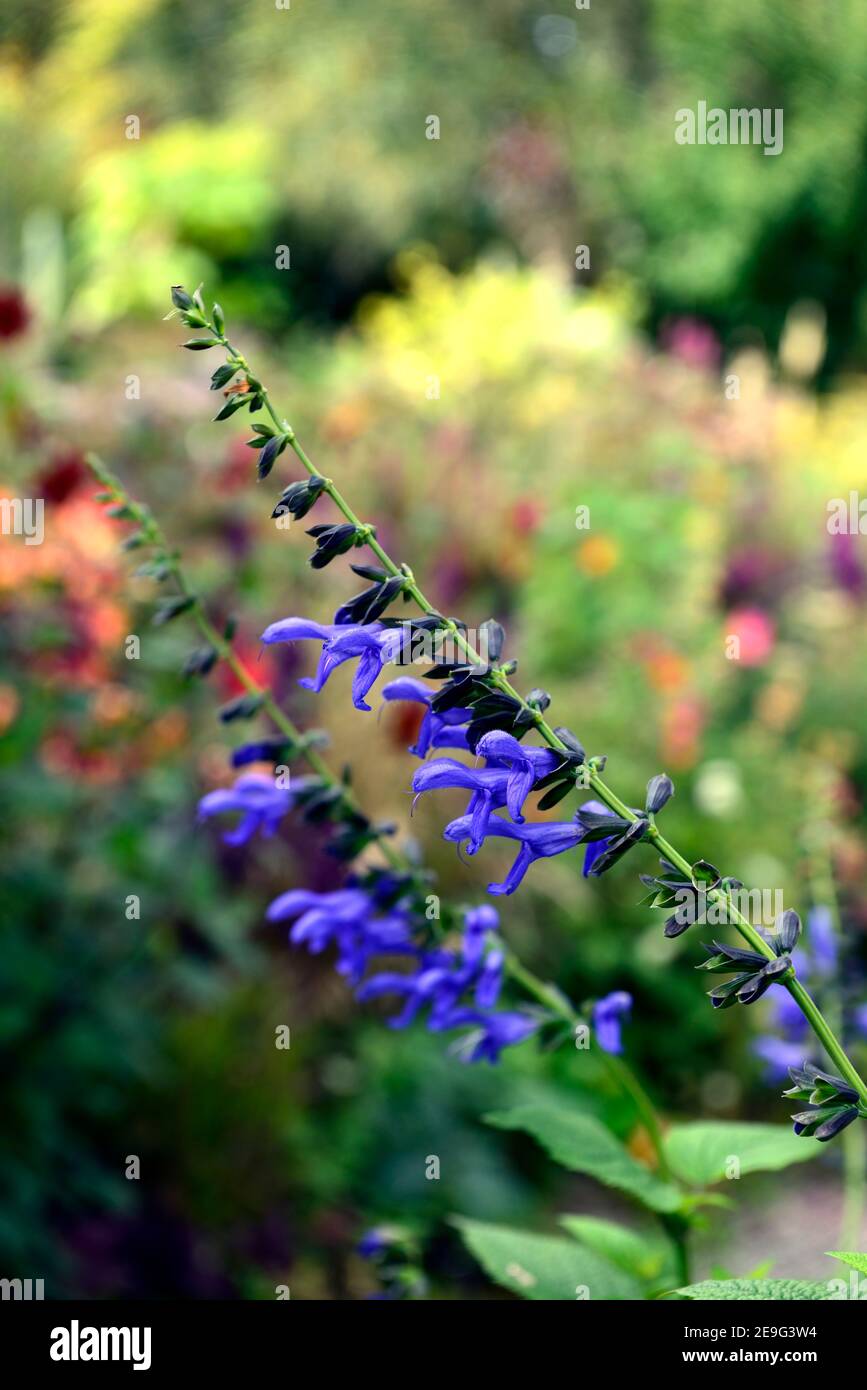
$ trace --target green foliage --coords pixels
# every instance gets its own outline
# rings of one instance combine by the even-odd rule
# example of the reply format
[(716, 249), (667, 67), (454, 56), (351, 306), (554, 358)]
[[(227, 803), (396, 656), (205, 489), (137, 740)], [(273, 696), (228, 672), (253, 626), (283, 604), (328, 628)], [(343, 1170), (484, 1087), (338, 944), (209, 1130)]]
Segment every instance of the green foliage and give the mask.
[(733, 1279), (729, 1280), (707, 1280), (675, 1290), (669, 1297), (694, 1300), (717, 1301), (754, 1301), (758, 1300), (771, 1301), (797, 1300), (802, 1301), (824, 1301), (833, 1297), (826, 1284), (794, 1279)]
[(671, 1245), (661, 1234), (648, 1231), (638, 1232), (619, 1223), (591, 1216), (562, 1215), (559, 1223), (584, 1245), (600, 1254), (641, 1281), (651, 1286), (670, 1287), (675, 1280), (675, 1266)]
[[(803, 1138), (784, 1125), (747, 1125), (743, 1123), (725, 1123), (720, 1120), (700, 1120), (692, 1125), (673, 1125), (666, 1137), (666, 1156), (679, 1179), (700, 1188), (728, 1177), (740, 1177), (747, 1173), (770, 1172), (815, 1158), (821, 1150), (816, 1141)], [(735, 1166), (735, 1173), (729, 1172), (729, 1166)]]
[[(710, 1185), (727, 1177), (738, 1176), (757, 1171), (774, 1171), (814, 1158), (821, 1150), (818, 1143), (794, 1134), (790, 1128), (779, 1125), (704, 1121), (673, 1126), (666, 1136), (665, 1145), (666, 1156), (674, 1172), (685, 1182), (698, 1186)], [(736, 1173), (727, 1171), (733, 1160), (736, 1164)]]
[(565, 1096), (561, 1107), (549, 1102), (529, 1103), (504, 1112), (492, 1113), (485, 1117), (488, 1123), (503, 1129), (524, 1130), (532, 1135), (558, 1163), (572, 1171), (586, 1173), (604, 1184), (627, 1193), (656, 1212), (674, 1212), (680, 1204), (680, 1192), (672, 1184), (664, 1182), (632, 1157), (621, 1143), (594, 1117), (576, 1111)]
[(514, 1293), (531, 1300), (574, 1300), (578, 1297), (594, 1300), (617, 1299), (638, 1299), (643, 1296), (640, 1283), (597, 1252), (575, 1241), (557, 1237), (533, 1235), (504, 1226), (491, 1225), (459, 1217), (455, 1222), (466, 1245), (493, 1281)]

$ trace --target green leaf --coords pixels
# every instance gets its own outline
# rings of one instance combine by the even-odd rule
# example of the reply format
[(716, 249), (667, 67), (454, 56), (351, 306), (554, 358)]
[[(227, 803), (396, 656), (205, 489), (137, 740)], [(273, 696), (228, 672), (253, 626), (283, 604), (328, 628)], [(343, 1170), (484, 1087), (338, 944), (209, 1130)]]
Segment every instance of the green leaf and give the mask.
[(787, 1127), (777, 1125), (708, 1121), (675, 1126), (668, 1133), (665, 1143), (666, 1157), (676, 1176), (689, 1183), (702, 1186), (718, 1182), (727, 1176), (727, 1168), (732, 1159), (737, 1159), (739, 1176), (754, 1171), (775, 1171), (816, 1156), (822, 1149), (817, 1141), (797, 1135)]
[(831, 1257), (844, 1263), (859, 1272), (867, 1274), (867, 1254), (857, 1252), (835, 1251), (824, 1252)]
[(492, 1280), (503, 1287), (529, 1300), (574, 1300), (588, 1290), (590, 1300), (638, 1300), (643, 1296), (639, 1283), (602, 1256), (570, 1239), (532, 1234), (506, 1227), (459, 1218), (454, 1221), (466, 1245)]
[(826, 1284), (792, 1279), (734, 1279), (722, 1281), (708, 1280), (674, 1290), (668, 1297), (695, 1300), (733, 1300), (737, 1301), (754, 1300), (782, 1300), (827, 1301), (834, 1297)]
[(662, 1180), (633, 1158), (603, 1124), (591, 1116), (544, 1100), (520, 1105), (508, 1111), (485, 1116), (486, 1122), (503, 1129), (528, 1131), (558, 1163), (572, 1171), (587, 1173), (606, 1185), (628, 1193), (655, 1211), (672, 1212), (680, 1206), (681, 1195), (676, 1187)]
[(230, 363), (220, 365), (212, 374), (210, 390), (218, 390), (225, 386), (234, 376), (238, 370), (236, 366)]
[(250, 399), (249, 394), (243, 393), (230, 398), (214, 418), (214, 421), (221, 421), (228, 418), (235, 413), (249, 404)]
[(673, 1260), (671, 1248), (663, 1238), (653, 1235), (640, 1233), (618, 1223), (598, 1218), (571, 1214), (560, 1216), (560, 1223), (566, 1230), (583, 1244), (642, 1281), (663, 1282), (669, 1287), (673, 1281)]
[(198, 351), (207, 350), (218, 345), (218, 340), (211, 338), (203, 339), (190, 339), (181, 345), (188, 350)]

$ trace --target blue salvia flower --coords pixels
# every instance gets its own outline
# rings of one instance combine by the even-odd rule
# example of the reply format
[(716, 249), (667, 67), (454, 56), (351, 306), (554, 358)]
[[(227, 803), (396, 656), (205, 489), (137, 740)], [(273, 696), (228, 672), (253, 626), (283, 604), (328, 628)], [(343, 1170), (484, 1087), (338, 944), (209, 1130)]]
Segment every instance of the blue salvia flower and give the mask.
[(487, 934), (496, 931), (499, 926), (499, 912), (491, 905), (483, 904), (467, 910), (464, 914), (463, 953), (464, 958), (468, 963), (477, 964), (482, 954)]
[(487, 755), (488, 765), (483, 768), (474, 768), (451, 758), (434, 758), (414, 774), (412, 788), (417, 797), (427, 791), (449, 788), (462, 788), (472, 792), (465, 814), (471, 819), (470, 852), (475, 853), (484, 842), (493, 810), (507, 808), (514, 824), (524, 823), (523, 804), (535, 781), (551, 772), (561, 759), (550, 749), (524, 748), (510, 735), (497, 731), (483, 736), (476, 751)]
[[(567, 851), (583, 842), (586, 831), (577, 821), (539, 823), (528, 825), (517, 825), (492, 815), (486, 829), (486, 835), (517, 840), (522, 846), (504, 882), (488, 884), (488, 892), (498, 895), (511, 895), (522, 881), (530, 865), (540, 858), (551, 857)], [(449, 822), (443, 833), (445, 839), (459, 845), (473, 842), (474, 833), (473, 816), (466, 815)]]
[(503, 953), (496, 949), (485, 954), (485, 942), (489, 931), (496, 929), (499, 918), (494, 910), (482, 908), (466, 913), (461, 954), (447, 949), (418, 951), (418, 968), (413, 975), (394, 971), (382, 972), (367, 978), (358, 990), (358, 999), (364, 1001), (392, 994), (405, 997), (402, 1011), (389, 1020), (389, 1025), (396, 1028), (407, 1027), (424, 1007), (430, 1007), (429, 1027), (435, 1030), (452, 1025), (445, 1022), (461, 998), (471, 989), (475, 989), (475, 1002), (480, 1007), (493, 1007), (499, 994), (503, 971)]
[(524, 818), (522, 814), (523, 803), (537, 780), (546, 776), (562, 763), (562, 757), (552, 749), (524, 746), (511, 734), (502, 730), (494, 730), (482, 736), (476, 746), (477, 753), (485, 757), (489, 767), (505, 767), (508, 771), (505, 803), (514, 822), (520, 825)]
[[(298, 787), (293, 790), (276, 786), (273, 778), (266, 775), (250, 773), (239, 777), (232, 788), (222, 789), (206, 794), (199, 802), (198, 811), (199, 820), (230, 812), (240, 813), (242, 818), (235, 829), (224, 833), (223, 842), (235, 846), (246, 844), (258, 831), (268, 838), (275, 833), (281, 820), (293, 806)], [(306, 783), (310, 779), (298, 779)]]
[(455, 1045), (454, 1052), (463, 1062), (487, 1061), (492, 1064), (497, 1063), (504, 1048), (520, 1044), (531, 1036), (541, 1026), (542, 1018), (528, 1011), (506, 1011), (485, 1015), (473, 1009), (456, 1010), (445, 1026), (452, 1027), (471, 1025), (473, 1030)]
[(317, 693), (321, 691), (332, 672), (343, 663), (354, 659), (358, 662), (352, 686), (352, 702), (357, 709), (367, 711), (371, 709), (365, 699), (385, 664), (398, 658), (405, 640), (402, 630), (376, 622), (365, 624), (322, 624), (302, 618), (289, 618), (270, 624), (260, 639), (267, 644), (305, 640), (319, 640), (323, 645), (316, 676), (299, 679), (300, 685)]
[(410, 918), (400, 907), (381, 913), (369, 894), (362, 888), (348, 888), (324, 893), (300, 889), (290, 890), (271, 902), (266, 914), (267, 920), (274, 922), (297, 918), (289, 936), (293, 944), (304, 945), (314, 954), (333, 944), (338, 950), (337, 970), (355, 984), (360, 980), (372, 957), (379, 954), (416, 954)]
[[(392, 1028), (405, 1028), (426, 1008), (431, 1032), (475, 1025), (462, 1059), (497, 1061), (503, 1048), (526, 1039), (542, 1024), (543, 1014), (495, 1011), (503, 981), (505, 960), (503, 951), (488, 940), (500, 923), (496, 910), (487, 904), (465, 911), (461, 950), (421, 947), (416, 944), (412, 919), (399, 903), (390, 909), (382, 907), (382, 881), (369, 887), (354, 886), (325, 893), (299, 889), (286, 892), (272, 902), (267, 913), (268, 921), (296, 919), (289, 936), (292, 942), (317, 953), (334, 944), (338, 952), (337, 969), (358, 987), (356, 996), (362, 1001), (393, 995), (404, 999), (403, 1008), (387, 1021)], [(361, 981), (374, 957), (402, 955), (413, 961), (413, 969), (405, 973), (395, 970), (381, 971)]]
[(412, 785), (416, 798), (427, 791), (460, 788), (470, 791), (471, 795), (465, 813), (471, 824), (468, 853), (475, 854), (483, 843), (489, 827), (492, 811), (506, 806), (510, 773), (504, 768), (474, 768), (450, 758), (438, 758), (429, 762), (414, 774)]
[(614, 991), (596, 1002), (592, 1009), (592, 1025), (595, 1038), (601, 1048), (608, 1053), (618, 1055), (623, 1053), (621, 1022), (630, 1015), (633, 1002), (631, 995), (624, 991)]
[(472, 710), (457, 707), (438, 713), (431, 709), (431, 702), (436, 692), (420, 680), (410, 677), (403, 677), (390, 682), (382, 688), (383, 699), (390, 701), (411, 701), (427, 706), (421, 723), (416, 744), (409, 747), (409, 751), (421, 759), (425, 758), (432, 748), (449, 747), (469, 750), (465, 726), (472, 717)]

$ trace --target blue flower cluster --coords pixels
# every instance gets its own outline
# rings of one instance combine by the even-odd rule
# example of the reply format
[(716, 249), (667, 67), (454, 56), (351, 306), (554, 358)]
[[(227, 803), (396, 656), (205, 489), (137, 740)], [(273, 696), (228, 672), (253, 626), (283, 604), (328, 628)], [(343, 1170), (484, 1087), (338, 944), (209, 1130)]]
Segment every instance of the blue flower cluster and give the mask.
[[(289, 935), (292, 943), (317, 954), (332, 946), (337, 950), (336, 968), (356, 990), (360, 1001), (389, 996), (404, 1000), (402, 1009), (387, 1021), (394, 1028), (406, 1027), (425, 1009), (430, 1031), (470, 1028), (456, 1049), (463, 1060), (497, 1062), (504, 1047), (526, 1041), (541, 1025), (546, 1015), (528, 1010), (496, 1010), (504, 974), (504, 952), (493, 938), (500, 922), (495, 908), (485, 905), (463, 911), (462, 942), (457, 949), (425, 940), (430, 926), (415, 909), (409, 895), (401, 896), (405, 884), (389, 875), (380, 874), (328, 893), (296, 888), (279, 895), (269, 906), (266, 916), (271, 923), (295, 919)], [(291, 792), (277, 788), (269, 777), (253, 773), (238, 778), (232, 789), (210, 793), (200, 801), (199, 812), (201, 819), (227, 812), (241, 812), (240, 825), (223, 837), (234, 846), (248, 841), (258, 830), (270, 837), (294, 802)], [(389, 969), (367, 976), (370, 963), (380, 957), (407, 959), (411, 970)]]
[[(499, 727), (470, 738), (470, 728), (479, 724), (477, 711), (459, 703), (443, 703), (424, 681), (405, 676), (384, 686), (384, 700), (408, 700), (426, 707), (417, 741), (409, 750), (424, 760), (432, 750), (446, 747), (472, 751), (485, 762), (476, 768), (450, 757), (436, 757), (419, 769), (412, 780), (415, 796), (437, 789), (460, 788), (471, 793), (465, 814), (446, 825), (443, 837), (475, 854), (488, 836), (518, 841), (519, 851), (505, 881), (487, 886), (493, 895), (509, 895), (517, 889), (531, 864), (585, 844), (584, 875), (600, 875), (647, 833), (649, 814), (661, 809), (674, 790), (669, 778), (661, 774), (649, 783), (647, 806), (633, 821), (614, 815), (600, 802), (587, 801), (569, 821), (546, 821), (527, 824), (522, 810), (529, 792), (561, 777), (568, 779), (570, 764), (584, 762), (583, 750), (570, 735), (576, 753), (562, 754), (548, 747), (525, 746), (514, 733)], [(406, 630), (400, 625), (340, 621), (327, 625), (292, 617), (270, 624), (261, 639), (268, 644), (313, 639), (323, 644), (316, 676), (299, 681), (306, 688), (320, 692), (333, 670), (348, 660), (357, 660), (352, 689), (353, 703), (357, 709), (370, 710), (365, 698), (385, 665), (406, 655)], [(574, 779), (558, 784), (565, 791), (574, 786)], [(514, 723), (513, 710), (504, 717)], [(494, 814), (505, 809), (508, 818)]]
[[(362, 885), (326, 893), (292, 890), (278, 897), (267, 910), (268, 921), (295, 919), (289, 940), (316, 953), (333, 944), (338, 952), (337, 968), (357, 989), (357, 998), (363, 1001), (389, 996), (404, 1000), (401, 1010), (387, 1021), (392, 1028), (406, 1028), (424, 1010), (431, 1032), (470, 1027), (472, 1031), (461, 1039), (457, 1050), (464, 1061), (498, 1061), (502, 1048), (525, 1041), (540, 1027), (545, 1015), (527, 1010), (496, 1010), (503, 979), (504, 952), (491, 938), (500, 923), (495, 909), (486, 905), (464, 911), (461, 946), (419, 944), (419, 923), (409, 904), (399, 900), (391, 907), (382, 906), (385, 885), (380, 878), (373, 891)], [(404, 957), (413, 964), (410, 970), (385, 969), (363, 978), (374, 957)]]
[[(363, 1001), (393, 996), (402, 1006), (387, 1022), (402, 1029), (424, 1014), (429, 1030), (469, 1029), (455, 1049), (464, 1061), (497, 1061), (503, 1049), (531, 1037), (548, 1017), (540, 1009), (497, 1009), (504, 973), (504, 953), (496, 939), (499, 917), (492, 905), (463, 910), (461, 941), (456, 947), (431, 938), (431, 930), (406, 884), (386, 874), (371, 873), (329, 893), (295, 888), (279, 896), (266, 912), (269, 922), (293, 920), (289, 940), (316, 953), (334, 946), (339, 970)], [(513, 894), (531, 863), (585, 845), (584, 875), (598, 873), (619, 855), (622, 842), (636, 843), (647, 827), (646, 812), (635, 823), (612, 815), (603, 804), (588, 800), (570, 820), (527, 823), (523, 808), (530, 792), (569, 771), (569, 758), (551, 748), (526, 746), (509, 731), (493, 727), (471, 741), (467, 734), (475, 711), (460, 704), (437, 708), (432, 686), (412, 677), (399, 677), (383, 687), (384, 701), (411, 701), (425, 707), (417, 739), (410, 751), (424, 762), (411, 781), (415, 798), (432, 791), (456, 787), (470, 793), (465, 814), (446, 824), (443, 837), (475, 855), (489, 836), (516, 840), (520, 848), (505, 881), (488, 885), (492, 895)], [(262, 636), (266, 644), (312, 639), (322, 643), (317, 674), (299, 683), (318, 693), (338, 665), (355, 660), (352, 701), (359, 710), (370, 710), (366, 698), (384, 666), (405, 654), (405, 631), (386, 622), (344, 622), (342, 609), (330, 625), (293, 617), (271, 624)], [(240, 776), (232, 788), (208, 794), (199, 804), (200, 819), (236, 811), (241, 821), (223, 838), (232, 845), (244, 844), (259, 831), (272, 836), (284, 815), (305, 798), (309, 778), (293, 778), (291, 790), (258, 773)], [(597, 1002), (592, 1013), (595, 1040), (608, 1053), (622, 1052), (621, 1024), (633, 1001), (620, 990)], [(442, 754), (425, 761), (432, 752), (443, 749), (476, 753), (477, 767)], [(390, 957), (391, 967), (368, 973), (374, 960)], [(256, 756), (258, 744), (236, 757), (236, 766)], [(673, 789), (660, 793), (654, 781), (654, 800), (661, 805)], [(396, 968), (401, 957), (409, 968)], [(583, 751), (570, 756), (582, 762)]]

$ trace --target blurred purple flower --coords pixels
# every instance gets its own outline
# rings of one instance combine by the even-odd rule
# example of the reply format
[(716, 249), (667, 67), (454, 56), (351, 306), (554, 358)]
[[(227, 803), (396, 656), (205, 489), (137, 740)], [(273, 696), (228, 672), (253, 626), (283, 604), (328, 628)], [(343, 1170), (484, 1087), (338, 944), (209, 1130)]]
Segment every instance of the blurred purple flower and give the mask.
[(292, 807), (294, 801), (293, 792), (288, 788), (278, 787), (271, 776), (250, 773), (238, 778), (232, 788), (222, 789), (206, 794), (199, 802), (198, 815), (200, 820), (229, 812), (241, 812), (241, 820), (235, 829), (224, 833), (223, 842), (235, 846), (246, 844), (259, 830), (266, 837), (273, 836), (283, 818)]
[(791, 1042), (770, 1035), (760, 1037), (752, 1042), (752, 1050), (765, 1064), (765, 1072), (767, 1080), (774, 1083), (786, 1078), (791, 1068), (800, 1066), (804, 1056), (804, 1045), (799, 1042)]
[(867, 1039), (867, 1004), (857, 1005), (853, 1011), (851, 1017), (852, 1026), (859, 1037)]
[(592, 1008), (592, 1025), (596, 1040), (601, 1048), (610, 1054), (621, 1054), (623, 1050), (621, 1031), (621, 1020), (628, 1017), (633, 1004), (632, 995), (623, 991), (616, 991), (597, 1001)]
[(349, 888), (323, 893), (302, 889), (289, 890), (270, 903), (266, 915), (268, 921), (275, 922), (297, 917), (289, 938), (296, 945), (305, 945), (313, 953), (319, 953), (333, 943), (338, 949), (337, 969), (354, 983), (360, 980), (372, 956), (379, 954), (415, 954), (409, 919), (399, 908), (380, 915), (367, 892), (360, 888)]
[(371, 1259), (385, 1252), (389, 1247), (389, 1242), (385, 1235), (376, 1228), (372, 1228), (361, 1237), (356, 1247), (358, 1255), (365, 1259)]
[(464, 1062), (488, 1061), (492, 1064), (498, 1063), (503, 1048), (516, 1045), (526, 1040), (541, 1026), (541, 1017), (522, 1011), (506, 1011), (485, 1015), (472, 1009), (456, 1010), (443, 1026), (448, 1028), (468, 1025), (476, 1025), (470, 1033), (456, 1044), (454, 1051)]
[(817, 905), (808, 911), (806, 923), (805, 944), (809, 950), (812, 964), (819, 975), (828, 978), (836, 973), (838, 961), (838, 942), (831, 911), (827, 906)]
[(829, 535), (829, 559), (831, 574), (836, 584), (854, 597), (859, 598), (863, 596), (865, 589), (865, 573), (857, 552), (857, 537), (847, 532), (842, 532)]

